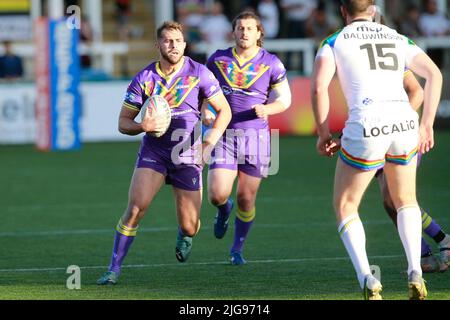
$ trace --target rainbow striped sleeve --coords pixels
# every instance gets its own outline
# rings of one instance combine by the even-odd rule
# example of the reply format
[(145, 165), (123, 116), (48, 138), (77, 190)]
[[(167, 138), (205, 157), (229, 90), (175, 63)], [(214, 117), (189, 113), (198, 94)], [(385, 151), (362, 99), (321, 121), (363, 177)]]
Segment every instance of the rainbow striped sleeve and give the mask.
[(330, 45), (331, 48), (333, 48), (338, 35), (343, 30), (341, 29), (337, 30), (337, 31), (326, 38), (320, 43), (319, 49), (320, 49), (326, 44)]

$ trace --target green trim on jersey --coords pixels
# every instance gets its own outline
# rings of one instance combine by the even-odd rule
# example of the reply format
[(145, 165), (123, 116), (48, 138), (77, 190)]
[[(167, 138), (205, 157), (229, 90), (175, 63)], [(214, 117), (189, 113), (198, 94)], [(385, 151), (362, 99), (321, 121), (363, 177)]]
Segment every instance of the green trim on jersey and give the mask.
[(320, 50), (325, 44), (331, 45), (329, 46), (332, 48), (333, 48), (337, 37), (342, 30), (341, 28), (334, 33), (329, 36), (322, 41), (319, 47)]
[(417, 46), (415, 42), (412, 40), (408, 38), (407, 38), (409, 46), (410, 45)]

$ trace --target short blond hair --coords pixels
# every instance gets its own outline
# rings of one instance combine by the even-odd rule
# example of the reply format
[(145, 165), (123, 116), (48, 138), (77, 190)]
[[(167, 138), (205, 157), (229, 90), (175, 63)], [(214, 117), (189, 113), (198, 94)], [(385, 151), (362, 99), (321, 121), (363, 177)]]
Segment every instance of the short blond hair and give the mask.
[(162, 32), (166, 30), (177, 30), (181, 32), (183, 34), (183, 25), (175, 21), (166, 21), (156, 30), (157, 39), (161, 39), (162, 37)]

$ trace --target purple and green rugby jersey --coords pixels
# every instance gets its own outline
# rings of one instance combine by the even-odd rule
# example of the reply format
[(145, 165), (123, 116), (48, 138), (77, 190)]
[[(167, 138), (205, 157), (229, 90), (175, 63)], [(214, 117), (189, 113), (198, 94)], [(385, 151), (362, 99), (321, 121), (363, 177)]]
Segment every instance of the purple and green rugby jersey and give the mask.
[(231, 108), (233, 117), (228, 127), (240, 129), (253, 128), (255, 129), (268, 127), (268, 123), (257, 117), (255, 112), (251, 107), (257, 104), (266, 104), (271, 89), (286, 80), (286, 70), (284, 66), (278, 58), (261, 47), (256, 55), (245, 60), (238, 57), (235, 48), (229, 48), (225, 50), (217, 50), (209, 59), (206, 66), (212, 71), (218, 80)]
[(217, 94), (221, 91), (219, 83), (212, 73), (204, 65), (200, 64), (185, 56), (184, 61), (179, 70), (175, 70), (170, 76), (165, 76), (160, 69), (159, 62), (152, 63), (137, 74), (131, 82), (127, 90), (123, 105), (133, 110), (139, 111), (147, 98), (153, 95), (161, 95), (167, 100), (172, 109), (172, 118), (170, 126), (166, 133), (162, 136), (158, 138), (149, 135), (145, 135), (144, 140), (154, 146), (158, 146), (163, 149), (170, 149), (181, 141), (171, 141), (172, 132), (178, 129), (185, 129), (185, 139), (191, 135), (196, 124), (200, 118), (200, 111), (202, 103), (204, 99), (208, 100)]

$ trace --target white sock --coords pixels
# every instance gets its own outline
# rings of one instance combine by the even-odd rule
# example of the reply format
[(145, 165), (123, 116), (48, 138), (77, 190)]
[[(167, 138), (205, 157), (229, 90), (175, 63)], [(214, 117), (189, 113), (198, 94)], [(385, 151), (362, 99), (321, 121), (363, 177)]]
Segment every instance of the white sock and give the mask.
[(422, 229), (421, 212), (419, 207), (414, 205), (409, 206), (405, 206), (397, 210), (397, 225), (399, 234), (407, 257), (408, 265), (408, 275), (414, 270), (418, 272), (422, 276), (422, 272), (420, 263), (421, 255), (421, 245)]
[(338, 231), (346, 249), (348, 254), (350, 257), (357, 275), (361, 290), (364, 286), (364, 280), (367, 275), (371, 275), (371, 272), (365, 248), (366, 240), (363, 225), (357, 213), (348, 217), (342, 221), (338, 228)]

